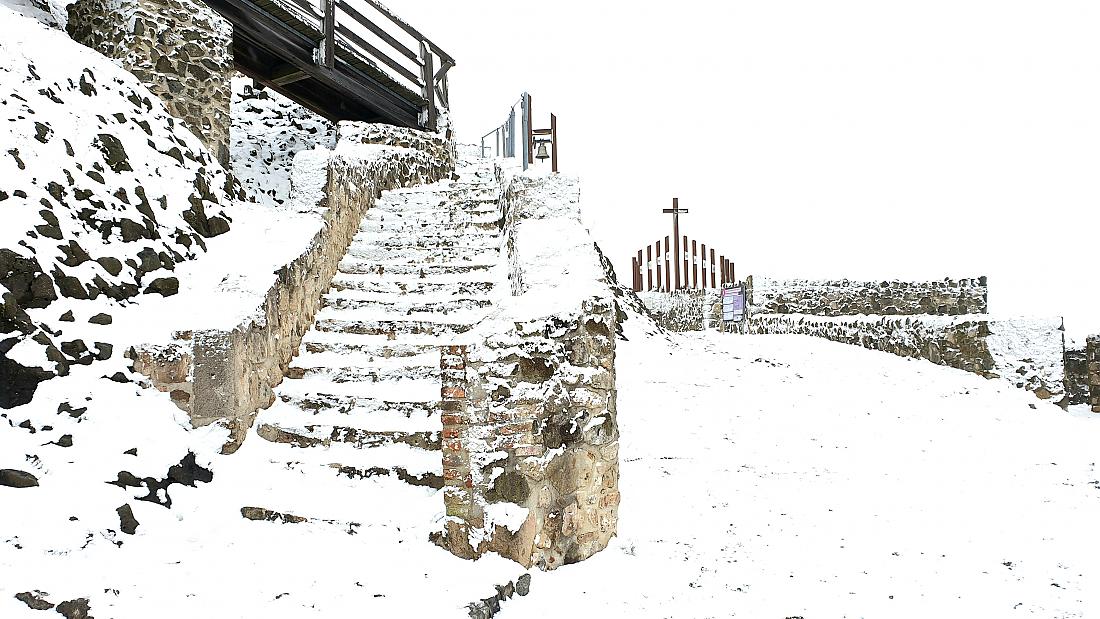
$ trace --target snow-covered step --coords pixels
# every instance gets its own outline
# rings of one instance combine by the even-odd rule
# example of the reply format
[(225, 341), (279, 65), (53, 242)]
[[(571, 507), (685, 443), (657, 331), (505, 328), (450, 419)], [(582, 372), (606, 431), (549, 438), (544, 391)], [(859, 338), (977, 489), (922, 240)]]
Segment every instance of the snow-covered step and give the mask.
[(407, 246), (361, 243), (353, 245), (344, 258), (367, 262), (403, 263), (412, 264), (452, 263), (467, 263), (490, 264), (499, 259), (499, 250), (487, 244), (468, 244), (457, 246), (447, 243), (442, 243), (438, 246), (426, 245)]
[(343, 396), (395, 402), (410, 402), (435, 403), (440, 399), (440, 382), (438, 378), (414, 380), (404, 380), (373, 383), (336, 382), (319, 378), (312, 378), (304, 380), (286, 380), (278, 386), (278, 397), (288, 396), (291, 400), (312, 397)]
[(495, 287), (495, 283), (488, 277), (476, 280), (471, 279), (446, 281), (417, 279), (403, 281), (385, 280), (359, 275), (337, 273), (332, 282), (333, 287), (330, 293), (351, 294), (357, 293), (407, 295), (413, 296), (422, 295), (437, 298), (451, 296), (460, 296), (465, 297), (489, 295)]
[[(372, 417), (379, 416), (389, 418), (402, 417), (420, 419), (434, 419), (438, 424), (436, 403), (432, 401), (395, 401), (361, 396), (324, 393), (305, 393), (296, 395), (280, 392), (279, 401), (268, 410), (276, 410), (280, 403), (294, 408), (296, 417), (305, 413), (308, 417), (318, 415), (339, 415), (361, 417)], [(394, 428), (400, 429), (397, 425), (393, 424)]]
[(395, 232), (408, 233), (450, 233), (462, 235), (474, 235), (500, 230), (499, 217), (493, 214), (479, 215), (457, 214), (451, 217), (430, 216), (426, 214), (417, 216), (399, 213), (371, 216), (369, 212), (359, 226), (359, 232), (364, 233)]
[(369, 335), (386, 335), (409, 334), (443, 335), (464, 333), (472, 328), (470, 324), (432, 320), (349, 320), (320, 318), (316, 320), (314, 329), (318, 331), (334, 332), (344, 334)]
[(440, 431), (423, 432), (377, 431), (345, 426), (313, 425), (287, 425), (276, 423), (260, 423), (256, 434), (271, 442), (290, 444), (299, 447), (327, 447), (334, 443), (350, 444), (360, 449), (373, 448), (394, 445), (403, 445), (416, 449), (427, 451), (439, 451), (441, 447)]
[(378, 367), (301, 367), (293, 364), (287, 371), (286, 378), (293, 380), (302, 380), (316, 378), (322, 378), (336, 383), (359, 382), (375, 382), (408, 379), (423, 379), (438, 378), (441, 370), (435, 366), (418, 365), (412, 366), (397, 366), (389, 365)]
[(421, 278), (425, 278), (442, 275), (472, 275), (482, 274), (484, 277), (495, 264), (415, 264), (362, 261), (347, 257), (338, 265), (338, 272), (351, 275), (372, 275), (376, 276), (393, 275), (413, 275)]
[(361, 298), (327, 294), (322, 297), (322, 309), (330, 308), (342, 310), (374, 312), (380, 310), (407, 315), (420, 314), (449, 314), (486, 308), (491, 304), (490, 300), (483, 298), (473, 298), (451, 297), (436, 301), (407, 298), (412, 295), (373, 295)]

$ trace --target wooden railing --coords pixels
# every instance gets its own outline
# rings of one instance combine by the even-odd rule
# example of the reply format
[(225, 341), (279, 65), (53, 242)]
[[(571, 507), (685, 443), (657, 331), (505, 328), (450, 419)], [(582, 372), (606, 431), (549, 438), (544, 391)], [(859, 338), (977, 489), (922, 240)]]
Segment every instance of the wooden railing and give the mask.
[(331, 69), (335, 66), (338, 49), (343, 50), (383, 72), (401, 86), (421, 95), (424, 101), (424, 121), (429, 129), (436, 129), (439, 111), (449, 109), (448, 70), (456, 65), (454, 59), (408, 23), (396, 16), (376, 0), (276, 0), (278, 4), (321, 33), (320, 46), (317, 55), (317, 63)]
[(699, 243), (684, 235), (679, 246), (681, 256), (676, 256), (676, 243), (670, 244), (670, 237), (666, 236), (653, 244), (639, 250), (632, 258), (633, 290), (637, 292), (644, 291), (665, 291), (687, 289), (717, 289), (726, 284), (737, 282), (734, 263), (723, 255), (717, 255), (713, 246), (708, 249), (705, 243)]

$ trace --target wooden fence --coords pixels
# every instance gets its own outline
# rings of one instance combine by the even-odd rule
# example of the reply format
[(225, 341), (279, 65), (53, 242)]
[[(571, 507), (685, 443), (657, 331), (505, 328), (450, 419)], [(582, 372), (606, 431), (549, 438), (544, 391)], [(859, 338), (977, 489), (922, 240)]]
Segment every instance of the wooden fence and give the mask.
[(668, 236), (640, 250), (632, 258), (633, 290), (637, 292), (644, 291), (665, 291), (689, 289), (700, 290), (720, 288), (724, 284), (737, 282), (734, 263), (721, 255), (716, 255), (715, 249), (684, 235), (681, 239), (672, 239)]

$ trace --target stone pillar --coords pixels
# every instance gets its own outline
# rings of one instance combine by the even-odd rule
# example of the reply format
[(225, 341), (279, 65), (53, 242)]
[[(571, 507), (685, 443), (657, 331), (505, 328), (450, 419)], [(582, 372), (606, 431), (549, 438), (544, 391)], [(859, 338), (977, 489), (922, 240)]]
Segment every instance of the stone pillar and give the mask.
[(1095, 336), (1090, 336), (1087, 341), (1086, 353), (1088, 362), (1088, 369), (1090, 393), (1089, 400), (1093, 412), (1100, 413), (1100, 335)]
[(199, 0), (78, 0), (69, 6), (68, 32), (73, 39), (117, 61), (140, 80), (163, 101), (169, 111), (199, 138), (225, 167), (229, 161), (229, 144), (231, 81), (233, 69), (231, 24)]

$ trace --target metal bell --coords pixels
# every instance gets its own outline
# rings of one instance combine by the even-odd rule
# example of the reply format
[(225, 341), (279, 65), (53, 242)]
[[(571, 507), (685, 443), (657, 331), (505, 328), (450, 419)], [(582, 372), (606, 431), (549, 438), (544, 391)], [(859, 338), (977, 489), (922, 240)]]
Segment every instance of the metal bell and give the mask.
[(538, 141), (538, 149), (534, 157), (539, 160), (545, 160), (550, 158), (546, 147), (547, 141)]

